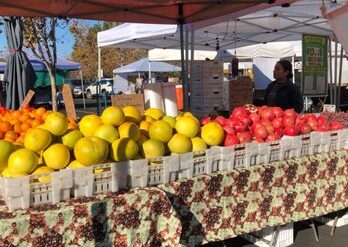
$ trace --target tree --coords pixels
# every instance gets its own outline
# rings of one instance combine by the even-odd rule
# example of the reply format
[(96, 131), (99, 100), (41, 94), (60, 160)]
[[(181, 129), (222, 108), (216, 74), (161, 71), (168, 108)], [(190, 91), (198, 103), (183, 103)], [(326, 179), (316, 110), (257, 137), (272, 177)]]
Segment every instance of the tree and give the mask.
[(56, 30), (57, 27), (64, 28), (68, 26), (69, 20), (67, 19), (60, 19), (52, 17), (47, 18), (43, 17), (23, 17), (24, 27), (24, 46), (31, 49), (34, 56), (35, 56), (43, 62), (50, 76), (51, 91), (52, 97), (52, 105), (53, 111), (57, 111), (57, 101), (56, 78), (55, 80), (56, 72), (57, 52), (56, 41), (57, 43)]
[[(77, 62), (81, 63), (82, 70), (85, 78), (87, 79), (94, 80), (98, 77), (98, 56), (97, 33), (101, 31), (106, 30), (118, 25), (119, 23), (104, 22), (100, 24), (96, 24), (91, 27), (75, 20), (70, 27), (70, 31), (73, 35), (75, 39), (75, 42), (73, 46), (72, 59)], [(110, 48), (101, 50), (101, 56), (102, 68), (104, 73), (104, 77), (113, 77), (113, 69), (138, 60), (148, 55), (147, 54), (145, 49), (130, 49)]]

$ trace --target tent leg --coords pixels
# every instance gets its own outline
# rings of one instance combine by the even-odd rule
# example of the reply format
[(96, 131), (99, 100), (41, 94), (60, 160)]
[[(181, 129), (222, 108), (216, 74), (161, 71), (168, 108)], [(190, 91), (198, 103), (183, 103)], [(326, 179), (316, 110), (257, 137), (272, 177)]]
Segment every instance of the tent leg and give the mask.
[(195, 33), (193, 29), (191, 32), (191, 49), (190, 66), (190, 82), (193, 83), (195, 79), (194, 76), (194, 70), (193, 72), (194, 64), (194, 51), (195, 35), (194, 37)]
[(83, 77), (82, 70), (80, 70), (80, 74), (81, 86), (83, 101), (83, 108), (86, 109), (85, 98), (84, 86)]
[(337, 81), (338, 83), (337, 78), (337, 67), (338, 63), (337, 65), (338, 60), (337, 62), (338, 54), (337, 55), (338, 45), (337, 40), (335, 37), (335, 53), (334, 70), (334, 103), (336, 107), (337, 110)]
[(292, 67), (293, 79), (293, 83), (296, 84), (295, 71), (295, 56), (296, 55), (292, 56)]
[(151, 61), (149, 61), (148, 66), (148, 71), (149, 69), (148, 76), (148, 83), (152, 83), (151, 68)]
[(330, 100), (330, 104), (333, 104), (333, 79), (332, 62), (332, 42), (330, 38), (329, 40), (329, 48), (328, 46), (329, 54), (329, 73), (330, 79), (329, 90)]
[(342, 77), (343, 61), (343, 51), (344, 53), (343, 48), (341, 44), (340, 55), (340, 66), (339, 70), (338, 87), (337, 103), (337, 107), (336, 110), (340, 111), (341, 99), (341, 93)]
[(99, 116), (101, 105), (100, 107), (99, 91), (100, 91), (99, 88), (100, 83), (102, 75), (101, 74), (101, 48), (98, 48), (98, 80), (99, 82), (97, 84), (97, 93), (96, 97), (97, 101), (97, 113)]
[(178, 6), (179, 10), (178, 8), (180, 18), (179, 22), (180, 32), (180, 39), (181, 59), (181, 74), (183, 89), (183, 90), (184, 110), (188, 110), (188, 105), (189, 107), (188, 101), (189, 103), (188, 92), (188, 87), (186, 77), (185, 65), (184, 50), (184, 36), (183, 23), (184, 25), (183, 16), (183, 5), (181, 2)]

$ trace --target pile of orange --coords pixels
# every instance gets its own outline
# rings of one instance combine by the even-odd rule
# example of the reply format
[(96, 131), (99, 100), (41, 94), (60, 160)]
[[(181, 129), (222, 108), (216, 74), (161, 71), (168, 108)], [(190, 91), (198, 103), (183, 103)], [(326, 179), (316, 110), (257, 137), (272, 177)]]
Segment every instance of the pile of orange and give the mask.
[[(19, 144), (23, 143), (25, 134), (30, 128), (35, 128), (43, 124), (46, 118), (52, 111), (46, 109), (42, 107), (36, 109), (31, 107), (24, 107), (23, 109), (15, 110), (7, 110), (6, 112), (0, 113), (0, 140), (4, 139), (13, 143), (17, 143)], [(73, 119), (69, 119), (69, 129), (76, 129), (76, 121)]]

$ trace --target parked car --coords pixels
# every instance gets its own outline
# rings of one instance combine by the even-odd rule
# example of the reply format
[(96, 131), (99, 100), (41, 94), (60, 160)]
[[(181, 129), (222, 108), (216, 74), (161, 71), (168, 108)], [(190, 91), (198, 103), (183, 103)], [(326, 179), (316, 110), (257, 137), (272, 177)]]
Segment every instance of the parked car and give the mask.
[(82, 89), (81, 80), (79, 79), (68, 79), (67, 78), (66, 83), (70, 85), (73, 97), (76, 98), (82, 97), (83, 92)]
[(97, 81), (87, 87), (86, 88), (85, 93), (87, 98), (91, 99), (96, 96), (98, 91), (97, 88), (99, 85), (99, 94), (102, 94), (111, 95), (113, 90), (113, 81), (112, 77), (111, 79), (104, 78), (106, 79), (102, 79), (99, 81)]
[[(39, 87), (34, 89), (35, 94), (31, 102), (32, 102), (33, 107), (37, 108), (40, 107), (44, 107), (47, 109), (52, 109), (52, 104), (51, 87)], [(57, 101), (58, 109), (60, 109), (64, 107), (64, 101), (61, 92), (57, 90)]]

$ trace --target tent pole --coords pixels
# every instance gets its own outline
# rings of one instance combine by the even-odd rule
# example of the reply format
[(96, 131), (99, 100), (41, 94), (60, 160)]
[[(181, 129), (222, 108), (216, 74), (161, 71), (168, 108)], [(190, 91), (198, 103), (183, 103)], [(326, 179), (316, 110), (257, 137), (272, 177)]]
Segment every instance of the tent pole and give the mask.
[(149, 82), (147, 83), (152, 83), (151, 68), (151, 61), (148, 62), (148, 67), (149, 71), (148, 74), (148, 78)]
[(342, 77), (343, 61), (343, 47), (341, 43), (340, 56), (340, 61), (339, 76), (338, 87), (338, 91), (337, 102), (338, 106), (337, 110), (339, 111), (340, 110), (341, 98), (341, 93)]
[(293, 79), (293, 83), (296, 84), (296, 82), (295, 78), (296, 80), (295, 75), (295, 55), (293, 55), (292, 58), (292, 67)]
[(188, 100), (189, 102), (188, 95), (188, 87), (186, 79), (185, 63), (184, 58), (184, 39), (183, 26), (184, 22), (183, 17), (183, 3), (179, 3), (178, 5), (179, 17), (180, 37), (180, 41), (181, 57), (181, 73), (183, 89), (184, 109), (184, 110), (188, 110)]
[(97, 93), (96, 97), (97, 101), (97, 113), (99, 116), (101, 105), (100, 107), (99, 91), (101, 90), (99, 90), (101, 78), (102, 77), (101, 72), (101, 48), (98, 47), (98, 80), (96, 93)]
[(333, 104), (333, 79), (332, 62), (332, 42), (330, 37), (329, 39), (329, 57), (328, 55), (329, 59), (329, 74), (330, 78), (329, 91), (330, 100), (330, 104)]
[(335, 65), (334, 70), (334, 103), (336, 106), (337, 109), (337, 81), (338, 83), (337, 78), (337, 69), (338, 69), (337, 67), (338, 63), (337, 65), (338, 59), (338, 46), (337, 39), (335, 36), (335, 56), (334, 67)]
[(81, 68), (80, 70), (80, 74), (81, 86), (83, 101), (83, 108), (86, 109), (85, 98), (84, 85), (83, 78), (83, 74)]
[(189, 80), (188, 79), (190, 75), (189, 70), (189, 33), (186, 29), (185, 31), (185, 62), (186, 66), (185, 68), (186, 74), (186, 78), (184, 79), (188, 82)]
[(193, 30), (191, 30), (191, 50), (190, 67), (190, 80), (191, 84), (193, 83), (195, 79), (194, 76), (194, 51), (195, 35), (195, 31)]

